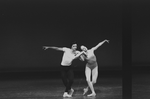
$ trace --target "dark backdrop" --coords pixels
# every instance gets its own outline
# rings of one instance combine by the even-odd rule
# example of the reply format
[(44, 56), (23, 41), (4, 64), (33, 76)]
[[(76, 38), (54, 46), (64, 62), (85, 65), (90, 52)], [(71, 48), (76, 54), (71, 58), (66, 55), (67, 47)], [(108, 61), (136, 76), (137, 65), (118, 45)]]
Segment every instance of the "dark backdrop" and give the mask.
[[(97, 50), (95, 52), (100, 69), (104, 70), (106, 69), (111, 70), (118, 69), (120, 70), (122, 66), (122, 4), (121, 0), (85, 0), (87, 1), (81, 0), (35, 0), (1, 0), (1, 7), (2, 11), (1, 16), (2, 25), (1, 34), (0, 39), (1, 37), (0, 60), (0, 71), (19, 71), (42, 70), (58, 70), (60, 65), (63, 53), (55, 50), (49, 49), (45, 51), (41, 47), (45, 45), (63, 47), (70, 47), (73, 42), (77, 43), (79, 48), (82, 44), (90, 48), (96, 45), (105, 39), (110, 39), (110, 44), (106, 43)], [(77, 71), (84, 68), (85, 63), (77, 60), (73, 63), (75, 63)]]
[(144, 71), (147, 70), (149, 71), (150, 65), (150, 13), (149, 15), (150, 5), (149, 7), (150, 2), (147, 0), (142, 1), (144, 0), (134, 0), (132, 7), (132, 60), (133, 70), (136, 70), (138, 68), (141, 72), (142, 68)]

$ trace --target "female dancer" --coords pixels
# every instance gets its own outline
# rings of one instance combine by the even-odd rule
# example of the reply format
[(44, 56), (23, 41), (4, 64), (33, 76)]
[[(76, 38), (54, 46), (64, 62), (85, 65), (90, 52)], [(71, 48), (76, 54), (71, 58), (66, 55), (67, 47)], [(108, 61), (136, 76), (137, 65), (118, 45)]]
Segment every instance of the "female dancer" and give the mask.
[[(88, 89), (91, 88), (89, 89), (93, 92), (87, 96), (90, 96), (88, 97), (92, 96), (96, 96), (96, 94), (94, 90), (93, 84), (95, 84), (97, 80), (98, 74), (98, 65), (96, 59), (96, 55), (95, 57), (94, 51), (99, 47), (105, 42), (108, 42), (109, 44), (109, 40), (105, 40), (99, 43), (99, 44), (94, 47), (90, 48), (92, 49), (87, 49), (86, 47), (82, 45), (81, 48), (82, 52), (83, 50), (84, 52), (85, 57), (84, 58), (87, 62), (85, 69), (86, 80), (88, 84), (88, 87), (83, 89), (85, 90), (84, 91), (83, 96), (86, 92), (87, 94)], [(91, 74), (92, 76), (92, 82), (91, 79)], [(82, 56), (83, 58), (83, 55)]]

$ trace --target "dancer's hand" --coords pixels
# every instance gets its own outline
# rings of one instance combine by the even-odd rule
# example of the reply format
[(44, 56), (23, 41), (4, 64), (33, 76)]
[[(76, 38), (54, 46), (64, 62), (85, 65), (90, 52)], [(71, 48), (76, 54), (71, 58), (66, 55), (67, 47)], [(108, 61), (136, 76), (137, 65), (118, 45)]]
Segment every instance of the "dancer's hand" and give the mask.
[(104, 41), (109, 43), (109, 40), (106, 40)]
[(48, 49), (48, 47), (44, 46), (43, 47), (44, 50)]

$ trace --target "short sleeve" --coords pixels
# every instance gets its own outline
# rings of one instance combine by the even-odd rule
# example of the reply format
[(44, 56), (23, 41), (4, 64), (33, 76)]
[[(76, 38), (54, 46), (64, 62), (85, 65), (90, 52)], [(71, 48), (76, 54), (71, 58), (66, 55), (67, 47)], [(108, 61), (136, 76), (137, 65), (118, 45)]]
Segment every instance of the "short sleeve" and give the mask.
[(62, 49), (64, 52), (68, 50), (68, 48), (64, 47)]

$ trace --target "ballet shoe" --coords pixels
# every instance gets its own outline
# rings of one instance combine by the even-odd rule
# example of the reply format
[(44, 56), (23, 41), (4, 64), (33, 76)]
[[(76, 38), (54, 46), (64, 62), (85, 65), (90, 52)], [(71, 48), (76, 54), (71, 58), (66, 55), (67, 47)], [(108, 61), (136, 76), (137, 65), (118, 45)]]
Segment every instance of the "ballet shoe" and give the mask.
[(69, 93), (70, 96), (72, 96), (74, 92), (74, 88), (73, 90), (72, 87)]
[(96, 93), (93, 93), (86, 96), (90, 97), (95, 97), (96, 95)]
[(84, 88), (83, 91), (84, 91), (83, 94), (84, 95), (88, 92), (88, 88)]
[(66, 98), (67, 97), (68, 98), (72, 96), (70, 95), (66, 92), (64, 92), (63, 97)]

